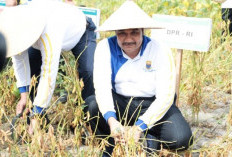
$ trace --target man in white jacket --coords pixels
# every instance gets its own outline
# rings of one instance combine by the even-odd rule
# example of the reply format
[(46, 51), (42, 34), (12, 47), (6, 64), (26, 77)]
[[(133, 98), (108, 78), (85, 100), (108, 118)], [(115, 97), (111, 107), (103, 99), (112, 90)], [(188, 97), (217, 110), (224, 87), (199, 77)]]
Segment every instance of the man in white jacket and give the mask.
[(94, 79), (95, 95), (88, 97), (86, 101), (91, 118), (90, 123), (93, 131), (96, 131), (96, 135), (104, 137), (113, 136), (108, 141), (113, 145), (106, 147), (106, 151), (102, 156), (107, 156), (112, 153), (114, 142), (126, 142), (124, 126), (132, 126), (128, 132), (132, 134), (132, 138), (138, 143), (142, 132), (150, 134), (155, 137), (155, 142), (152, 149), (156, 150), (160, 148), (162, 143), (164, 148), (171, 149), (187, 149), (191, 143), (192, 132), (188, 124), (175, 104), (174, 95), (175, 97), (175, 68), (171, 50), (160, 43), (144, 35), (144, 29), (149, 28), (158, 28), (152, 19), (144, 12), (132, 1), (126, 1), (120, 8), (105, 21), (98, 31), (115, 31), (115, 36), (100, 41), (97, 46), (94, 59)]
[[(1, 14), (0, 21), (1, 28), (7, 36), (9, 44), (8, 57), (12, 57), (15, 74), (17, 81), (17, 85), (21, 94), (21, 99), (17, 105), (16, 114), (20, 114), (22, 112), (26, 105), (28, 94), (31, 82), (31, 77), (35, 75), (38, 79), (39, 83), (35, 93), (33, 91), (32, 95), (36, 94), (33, 103), (34, 107), (31, 114), (43, 114), (45, 110), (49, 107), (55, 86), (59, 63), (60, 56), (62, 51), (72, 51), (76, 59), (79, 57), (78, 64), (79, 62), (78, 70), (80, 78), (83, 78), (84, 84), (84, 88), (82, 92), (82, 95), (84, 99), (90, 95), (94, 94), (93, 81), (93, 58), (96, 45), (95, 32), (95, 26), (91, 19), (87, 18), (77, 7), (62, 2), (54, 1), (40, 0), (38, 1), (33, 1), (28, 5), (23, 5), (6, 8)], [(30, 48), (29, 54), (28, 51), (29, 46), (34, 48)]]
[(232, 32), (232, 0), (226, 0), (221, 4), (222, 12), (222, 18), (226, 23), (227, 25), (228, 23), (228, 29), (226, 29), (222, 32), (224, 33), (225, 31), (226, 35), (228, 32), (230, 36)]

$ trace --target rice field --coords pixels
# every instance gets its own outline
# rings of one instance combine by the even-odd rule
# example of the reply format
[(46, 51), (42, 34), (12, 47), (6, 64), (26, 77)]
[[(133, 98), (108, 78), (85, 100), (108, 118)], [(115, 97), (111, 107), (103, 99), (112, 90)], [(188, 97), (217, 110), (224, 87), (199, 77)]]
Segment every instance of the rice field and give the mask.
[[(146, 144), (140, 145), (132, 142), (122, 145), (116, 145), (113, 156), (189, 156), (206, 156), (215, 157), (220, 156), (227, 157), (232, 156), (232, 97), (231, 93), (232, 89), (232, 53), (231, 36), (221, 32), (229, 26), (221, 20), (221, 10), (220, 3), (210, 0), (134, 0), (148, 15), (159, 14), (202, 18), (204, 17), (211, 18), (213, 22), (212, 32), (210, 42), (210, 47), (209, 51), (203, 53), (184, 50), (183, 54), (182, 69), (182, 74), (180, 84), (180, 95), (179, 104), (184, 116), (191, 125), (194, 136), (194, 143), (186, 152), (180, 152), (170, 151), (162, 149), (157, 154), (149, 154), (143, 149)], [(47, 113), (51, 121), (51, 125), (44, 125), (44, 118), (40, 119), (41, 128), (37, 128), (34, 134), (30, 136), (26, 131), (28, 126), (26, 120), (26, 115), (24, 115), (17, 130), (18, 134), (22, 137), (20, 141), (16, 141), (11, 138), (10, 123), (15, 114), (15, 108), (20, 96), (16, 86), (16, 81), (11, 61), (9, 60), (4, 71), (0, 72), (0, 156), (81, 156), (79, 157), (91, 156), (95, 157), (100, 156), (104, 147), (108, 143), (105, 141), (100, 141), (91, 130), (88, 124), (89, 116), (83, 113), (83, 101), (80, 95), (83, 84), (75, 70), (76, 66), (74, 58), (70, 53), (64, 53), (63, 61), (66, 63), (60, 66), (60, 72), (58, 75), (56, 89), (52, 100), (52, 104)], [(83, 5), (90, 7), (99, 8), (101, 11), (101, 24), (125, 1), (123, 0), (75, 0), (76, 6)], [(57, 101), (64, 91), (68, 91), (68, 98), (66, 103), (61, 103)], [(100, 40), (114, 34), (112, 33), (101, 33)], [(149, 36), (151, 31), (147, 30), (145, 33)], [(173, 48), (173, 55), (176, 56), (176, 50)], [(30, 100), (27, 107), (31, 106)]]

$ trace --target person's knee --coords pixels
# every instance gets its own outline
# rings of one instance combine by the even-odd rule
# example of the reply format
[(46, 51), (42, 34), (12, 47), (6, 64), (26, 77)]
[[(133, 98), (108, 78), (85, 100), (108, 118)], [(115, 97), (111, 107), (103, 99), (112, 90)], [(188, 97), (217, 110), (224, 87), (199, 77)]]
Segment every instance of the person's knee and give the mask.
[(179, 151), (187, 150), (192, 144), (193, 142), (192, 132), (189, 130), (190, 131), (186, 130), (185, 132), (181, 132), (183, 133), (179, 135), (175, 143), (171, 149), (175, 149)]
[(193, 141), (192, 133), (190, 128), (188, 127), (184, 127), (186, 128), (180, 128), (183, 130), (176, 130), (175, 132), (173, 131), (172, 133), (166, 134), (166, 137), (164, 137), (163, 136), (162, 141), (168, 141), (162, 143), (163, 147), (167, 149), (181, 151), (186, 150), (192, 145)]
[(183, 134), (183, 137), (182, 135), (180, 139), (179, 137), (177, 144), (177, 148), (175, 149), (186, 150), (192, 145), (193, 141), (193, 137), (191, 132), (185, 132), (187, 133)]

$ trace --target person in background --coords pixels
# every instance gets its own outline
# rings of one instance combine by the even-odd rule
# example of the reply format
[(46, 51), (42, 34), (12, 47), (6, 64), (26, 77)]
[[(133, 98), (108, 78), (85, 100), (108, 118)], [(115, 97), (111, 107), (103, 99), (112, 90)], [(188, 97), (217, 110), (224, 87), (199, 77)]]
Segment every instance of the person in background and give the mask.
[[(39, 50), (35, 49), (32, 47), (30, 47), (28, 51), (29, 52), (30, 62), (34, 62), (34, 60), (41, 60), (41, 55)], [(31, 2), (36, 0), (6, 0), (6, 6), (11, 7), (11, 6), (22, 5), (27, 5)], [(64, 103), (67, 102), (68, 92), (63, 90), (60, 90), (65, 92), (63, 92), (58, 94), (59, 96), (58, 102)], [(74, 1), (72, 0), (47, 0), (49, 1), (53, 1), (64, 2), (71, 5), (75, 5)], [(66, 62), (62, 61), (63, 56), (61, 54), (61, 58), (60, 65), (64, 65), (65, 63)], [(58, 72), (64, 74), (62, 75), (66, 75), (63, 71), (59, 70)], [(34, 95), (32, 94), (30, 95), (32, 100), (34, 99)], [(40, 70), (38, 69), (34, 69), (38, 71)], [(46, 3), (46, 1), (43, 2)]]
[(106, 150), (102, 156), (110, 156), (113, 150), (115, 143), (120, 143), (127, 142), (125, 125), (131, 126), (127, 133), (129, 133), (129, 137), (133, 138), (135, 142), (139, 142), (140, 137), (142, 133), (151, 135), (155, 137), (152, 149), (159, 150), (163, 145), (163, 148), (174, 150), (186, 150), (192, 143), (192, 133), (190, 127), (175, 104), (175, 68), (171, 50), (159, 42), (144, 35), (144, 29), (155, 28), (159, 28), (149, 16), (132, 1), (127, 1), (99, 27), (98, 31), (115, 31), (116, 35), (102, 40), (97, 45), (94, 58), (94, 80), (95, 94), (89, 97), (85, 100), (90, 116), (90, 124), (92, 129), (98, 137), (107, 138), (110, 136), (109, 141), (110, 145), (106, 147)]
[(222, 34), (225, 34), (223, 33), (231, 35), (232, 31), (232, 0), (225, 0), (221, 5), (222, 10), (221, 8), (222, 19), (226, 22), (226, 25), (227, 23), (226, 29), (223, 30)]
[(6, 62), (6, 42), (4, 36), (3, 37), (2, 33), (0, 33), (0, 72), (1, 72), (4, 66), (5, 60)]
[[(72, 51), (76, 59), (80, 55), (78, 62), (79, 63), (78, 70), (80, 78), (83, 78), (84, 86), (82, 93), (83, 100), (94, 93), (93, 80), (93, 58), (96, 45), (95, 26), (91, 19), (86, 17), (77, 7), (62, 2), (52, 1), (46, 1), (40, 0), (38, 1), (33, 1), (27, 5), (23, 5), (10, 7), (2, 12), (4, 13), (0, 20), (0, 24), (5, 26), (9, 39), (10, 48), (8, 51), (8, 56), (12, 56), (13, 64), (17, 81), (17, 85), (20, 91), (21, 95), (20, 101), (18, 103), (16, 109), (16, 115), (22, 113), (26, 105), (28, 95), (32, 76), (36, 77), (39, 83), (36, 86), (35, 90), (32, 86), (31, 95), (36, 95), (32, 99), (34, 108), (32, 109), (31, 118), (34, 115), (40, 115), (44, 114), (46, 109), (49, 107), (55, 86), (56, 78), (58, 70), (60, 55), (62, 51)], [(36, 125), (36, 121), (32, 118), (29, 131), (32, 135), (34, 126)], [(6, 27), (10, 24), (17, 25), (17, 27)], [(14, 35), (10, 34), (13, 32), (17, 33)], [(33, 17), (32, 15), (36, 15), (38, 17)], [(18, 42), (13, 42), (14, 39)], [(37, 32), (39, 35), (35, 36)], [(28, 54), (28, 47), (30, 52)], [(19, 20), (14, 20), (18, 18)]]
[[(6, 50), (7, 46), (6, 45), (6, 41), (4, 36), (0, 31), (0, 72), (4, 69), (5, 65), (5, 64), (7, 61), (6, 54)], [(0, 15), (1, 13), (4, 9), (6, 5), (6, 2), (4, 1), (0, 3)]]
[[(0, 73), (3, 69), (4, 65), (6, 61), (6, 43), (5, 38), (1, 32), (0, 33)], [(0, 13), (4, 10), (0, 8)], [(5, 6), (5, 2), (4, 4), (2, 3), (3, 6)]]

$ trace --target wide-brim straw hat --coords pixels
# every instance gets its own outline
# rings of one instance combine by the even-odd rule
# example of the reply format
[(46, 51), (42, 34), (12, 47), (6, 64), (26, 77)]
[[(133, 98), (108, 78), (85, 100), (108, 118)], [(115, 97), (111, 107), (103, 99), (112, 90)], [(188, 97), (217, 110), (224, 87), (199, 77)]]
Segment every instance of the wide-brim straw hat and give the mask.
[(12, 57), (10, 56), (16, 55), (24, 51), (34, 44), (39, 38), (44, 29), (46, 20), (45, 16), (41, 13), (42, 11), (35, 7), (32, 7), (28, 5), (20, 5), (22, 6), (6, 7), (0, 14), (0, 30), (4, 35), (6, 39), (7, 49), (7, 57)]
[(127, 29), (141, 28), (148, 29), (159, 29), (164, 27), (157, 25), (153, 19), (148, 15), (135, 3), (131, 0), (126, 0), (121, 6), (121, 7), (112, 14), (97, 30), (98, 31), (111, 31)]

